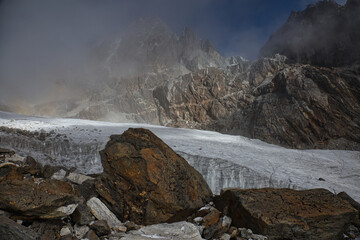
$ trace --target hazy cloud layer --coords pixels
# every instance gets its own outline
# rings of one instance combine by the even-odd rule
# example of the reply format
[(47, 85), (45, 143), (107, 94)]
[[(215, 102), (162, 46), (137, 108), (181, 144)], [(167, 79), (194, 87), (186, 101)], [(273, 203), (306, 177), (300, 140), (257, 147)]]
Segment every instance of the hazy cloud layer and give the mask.
[(31, 97), (40, 96), (45, 92), (52, 88), (54, 82), (59, 81), (79, 82), (84, 81), (97, 80), (93, 65), (89, 63), (89, 50), (91, 46), (102, 39), (111, 39), (121, 35), (122, 31), (135, 19), (146, 16), (157, 16), (164, 20), (178, 35), (185, 26), (190, 26), (203, 38), (209, 38), (222, 55), (242, 55), (247, 58), (254, 59), (257, 55), (259, 49), (273, 31), (279, 27), (286, 19), (291, 9), (300, 10), (315, 0), (292, 0), (288, 1), (276, 0), (272, 1), (262, 0), (150, 0), (55, 0), (0, 0), (0, 100), (6, 98), (24, 98), (27, 94)]

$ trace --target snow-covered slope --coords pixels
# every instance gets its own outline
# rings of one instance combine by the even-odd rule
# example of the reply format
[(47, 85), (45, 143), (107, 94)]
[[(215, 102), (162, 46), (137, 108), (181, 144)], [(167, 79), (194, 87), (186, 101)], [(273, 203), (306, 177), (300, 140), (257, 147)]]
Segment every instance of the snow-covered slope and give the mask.
[(112, 134), (119, 134), (131, 127), (143, 127), (151, 130), (178, 153), (182, 156), (203, 175), (214, 192), (219, 193), (220, 189), (228, 187), (254, 188), (265, 187), (288, 187), (297, 189), (318, 188), (326, 188), (334, 192), (345, 191), (358, 201), (360, 200), (360, 152), (354, 151), (324, 150), (298, 150), (288, 149), (265, 143), (261, 141), (238, 136), (226, 135), (215, 132), (198, 130), (170, 128), (141, 124), (125, 124), (73, 119), (30, 117), (0, 111), (0, 125), (1, 147), (11, 148), (24, 155), (30, 155), (43, 163), (55, 165), (64, 165), (68, 167), (77, 167), (78, 171), (85, 173), (96, 173), (102, 171), (101, 163), (98, 151), (102, 149)]

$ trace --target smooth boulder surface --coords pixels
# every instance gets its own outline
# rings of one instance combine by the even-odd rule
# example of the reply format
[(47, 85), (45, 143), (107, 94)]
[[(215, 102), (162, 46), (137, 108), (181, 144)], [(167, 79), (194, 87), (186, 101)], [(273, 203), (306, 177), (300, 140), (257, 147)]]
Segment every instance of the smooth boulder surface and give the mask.
[(142, 128), (136, 129), (130, 128), (121, 135), (112, 135), (104, 150), (100, 151), (104, 173), (102, 177), (97, 181), (96, 186), (97, 191), (103, 200), (118, 217), (121, 221), (130, 220), (136, 223), (143, 224), (154, 224), (167, 221), (171, 222), (185, 219), (193, 211), (202, 206), (211, 199), (212, 193), (203, 177), (181, 157), (150, 131)]
[(340, 239), (348, 226), (357, 218), (359, 213), (350, 204), (339, 197), (324, 189), (317, 189), (297, 191), (290, 189), (279, 189), (266, 188), (262, 189), (228, 189), (223, 191), (220, 196), (215, 199), (216, 206), (233, 219), (233, 224), (238, 227), (244, 227), (251, 228), (254, 232), (269, 236), (269, 239), (319, 240)]

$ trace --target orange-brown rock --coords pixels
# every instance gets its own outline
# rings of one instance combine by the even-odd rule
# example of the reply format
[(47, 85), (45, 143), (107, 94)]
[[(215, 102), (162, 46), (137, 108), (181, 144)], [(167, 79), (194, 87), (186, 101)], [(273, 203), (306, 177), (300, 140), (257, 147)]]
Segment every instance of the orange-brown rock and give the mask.
[(203, 218), (203, 224), (205, 227), (209, 227), (209, 226), (214, 224), (217, 223), (221, 215), (221, 212), (216, 209), (215, 209), (212, 211)]
[(103, 200), (118, 217), (123, 221), (130, 220), (137, 223), (148, 224), (184, 219), (194, 210), (204, 205), (212, 196), (211, 190), (201, 175), (181, 157), (151, 132), (145, 129), (129, 129), (121, 135), (116, 135), (112, 136), (105, 149), (100, 152), (105, 174), (96, 182), (96, 188)]
[[(0, 208), (5, 210), (25, 217), (26, 218), (38, 218), (48, 214), (60, 207), (72, 204), (76, 204), (78, 200), (75, 194), (75, 192), (71, 184), (55, 180), (47, 180), (31, 178), (27, 179), (9, 178), (0, 182)], [(7, 176), (13, 176), (11, 174)]]
[(349, 225), (358, 215), (358, 211), (353, 208), (350, 204), (339, 197), (324, 189), (303, 190), (299, 191), (288, 189), (275, 189), (268, 188), (264, 189), (250, 189), (246, 190), (238, 189), (229, 189), (222, 192), (220, 196), (216, 198), (215, 202), (217, 207), (233, 219), (234, 226), (251, 228), (255, 232), (269, 236), (269, 239), (318, 240), (341, 239), (343, 233)]

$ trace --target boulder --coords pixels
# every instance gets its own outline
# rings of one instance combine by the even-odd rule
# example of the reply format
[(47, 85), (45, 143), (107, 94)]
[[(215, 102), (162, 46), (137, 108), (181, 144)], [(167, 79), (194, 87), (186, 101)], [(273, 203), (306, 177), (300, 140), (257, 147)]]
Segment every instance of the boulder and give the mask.
[(93, 219), (93, 215), (91, 213), (88, 207), (84, 204), (79, 204), (71, 216), (74, 223), (81, 225), (86, 225), (90, 223)]
[(71, 215), (75, 210), (77, 208), (78, 204), (70, 204), (68, 205), (59, 207), (56, 209), (48, 213), (41, 215), (40, 218), (45, 219), (61, 218), (62, 217)]
[(13, 221), (6, 217), (2, 216), (0, 216), (0, 238), (5, 240), (20, 240), (18, 239), (27, 240), (35, 240), (39, 239), (39, 234), (26, 227), (19, 224)]
[(93, 230), (90, 230), (85, 234), (84, 239), (93, 240), (99, 240), (99, 238)]
[(201, 236), (197, 229), (195, 225), (187, 222), (175, 222), (177, 223), (168, 224), (166, 223), (146, 226), (141, 228), (138, 230), (134, 230), (127, 233), (117, 239), (124, 240), (143, 240), (159, 238), (160, 239), (185, 240), (202, 240)]
[(15, 180), (20, 180), (20, 182), (23, 178), (23, 176), (19, 171), (17, 166), (11, 163), (2, 163), (4, 164), (0, 164), (0, 182), (2, 182), (6, 180), (10, 181)]
[(90, 229), (89, 227), (85, 225), (86, 226), (82, 226), (76, 225), (74, 227), (74, 234), (77, 238), (78, 239), (82, 239), (85, 235)]
[[(31, 229), (36, 232), (40, 235), (40, 240), (52, 240), (59, 239), (56, 237), (60, 236), (61, 230), (64, 224), (62, 220), (60, 219), (52, 219), (48, 220), (37, 220), (33, 222), (30, 226)], [(72, 237), (72, 234), (68, 234), (70, 235), (65, 235), (68, 237)]]
[(92, 198), (93, 197), (98, 197), (98, 195), (95, 188), (95, 181), (93, 180), (86, 180), (86, 181), (79, 185), (75, 184), (74, 187), (76, 190), (80, 198), (84, 198), (84, 201), (86, 201)]
[(44, 180), (44, 179), (16, 179), (12, 180), (4, 180), (0, 182), (0, 208), (10, 212), (13, 212), (19, 215), (25, 216), (28, 218), (54, 218), (66, 216), (70, 214), (75, 210), (78, 199), (75, 194), (76, 194), (71, 184), (51, 179)]
[(108, 221), (102, 220), (97, 220), (89, 224), (89, 227), (99, 236), (107, 235), (111, 233), (111, 230), (107, 222)]
[(59, 234), (60, 234), (60, 236), (72, 235), (72, 228), (69, 226), (66, 226), (62, 227)]
[(214, 208), (213, 208), (210, 213), (205, 216), (202, 221), (204, 226), (206, 227), (210, 227), (209, 226), (214, 224), (218, 222), (221, 214), (221, 212)]
[(250, 228), (256, 233), (260, 233), (269, 237), (269, 239), (294, 239), (298, 240), (302, 239), (307, 240), (315, 239), (319, 240), (324, 239), (341, 239), (342, 235), (349, 225), (358, 215), (358, 211), (352, 207), (349, 203), (325, 189), (316, 189), (299, 191), (288, 189), (278, 189), (266, 188), (264, 189), (230, 189), (222, 191), (221, 195), (215, 199), (216, 206), (226, 214), (231, 217), (235, 226)]
[(341, 192), (336, 195), (338, 196), (344, 200), (351, 204), (351, 206), (358, 210), (360, 213), (360, 203), (356, 202), (355, 200), (346, 193), (345, 192)]
[(67, 177), (66, 175), (66, 179), (71, 182), (77, 184), (81, 184), (86, 181), (88, 180), (92, 180), (95, 178), (92, 178), (92, 177), (77, 173), (71, 172)]
[(55, 179), (57, 180), (64, 181), (66, 175), (66, 171), (64, 169), (60, 169), (60, 170), (54, 173), (51, 177), (51, 179)]
[(36, 177), (40, 177), (41, 176), (42, 166), (41, 164), (35, 161), (35, 159), (29, 156), (25, 159), (23, 166), (20, 167), (19, 171), (23, 174), (29, 174)]
[(109, 210), (103, 202), (101, 202), (98, 198), (94, 197), (87, 201), (87, 205), (94, 216), (99, 220), (105, 220), (111, 228), (116, 229), (122, 225), (121, 221), (119, 221), (117, 217)]
[(171, 222), (183, 219), (190, 215), (193, 211), (202, 206), (211, 199), (212, 193), (203, 177), (181, 157), (150, 131), (142, 128), (136, 129), (130, 128), (121, 135), (112, 135), (104, 150), (100, 151), (104, 174), (98, 180), (96, 184), (97, 191), (101, 197), (110, 208), (122, 221), (129, 220), (139, 224), (151, 224), (168, 221)]

